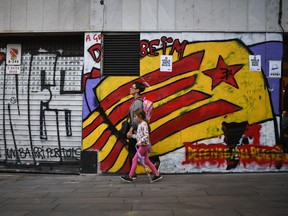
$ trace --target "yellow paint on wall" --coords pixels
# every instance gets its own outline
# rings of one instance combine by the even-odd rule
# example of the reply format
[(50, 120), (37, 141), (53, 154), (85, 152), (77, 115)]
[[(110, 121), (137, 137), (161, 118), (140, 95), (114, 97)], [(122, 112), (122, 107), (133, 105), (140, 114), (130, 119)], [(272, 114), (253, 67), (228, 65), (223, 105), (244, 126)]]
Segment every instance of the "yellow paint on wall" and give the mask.
[(117, 138), (113, 135), (111, 136), (110, 136), (103, 148), (99, 151), (98, 156), (98, 158), (99, 162), (103, 161), (109, 154), (111, 151), (113, 147), (116, 143), (117, 142)]
[(83, 149), (87, 149), (93, 146), (93, 145), (98, 138), (108, 127), (108, 125), (103, 123), (104, 124), (99, 125), (98, 127), (82, 140), (82, 147)]
[[(96, 89), (96, 94), (98, 98), (99, 102), (100, 101), (117, 89), (121, 86), (135, 79), (135, 77), (121, 76), (109, 76), (105, 78), (105, 79)], [(129, 95), (129, 92), (127, 92), (127, 95)], [(121, 99), (120, 97), (119, 99)]]
[(118, 172), (124, 164), (128, 155), (128, 151), (127, 148), (123, 148), (120, 153), (116, 161), (112, 167), (110, 168), (108, 172)]
[[(218, 42), (211, 42), (195, 43), (186, 46), (184, 57), (188, 54), (194, 53), (204, 49), (205, 53), (199, 71), (190, 72), (190, 75), (196, 73), (198, 76), (195, 84), (192, 89), (204, 92), (213, 96), (207, 99), (185, 107), (186, 111), (192, 110), (203, 105), (219, 100), (225, 100), (235, 105), (242, 107), (242, 110), (219, 117), (211, 119), (187, 128), (179, 132), (160, 141), (153, 146), (154, 151), (160, 154), (164, 154), (175, 149), (182, 147), (184, 142), (191, 142), (198, 140), (214, 137), (222, 134), (221, 125), (223, 121), (230, 122), (240, 122), (247, 121), (251, 124), (271, 119), (273, 115), (271, 107), (271, 103), (262, 72), (250, 72), (248, 58), (250, 54), (247, 49), (236, 41)], [(234, 75), (239, 88), (238, 89), (224, 82), (212, 89), (212, 79), (201, 72), (205, 70), (216, 68), (220, 54), (227, 65), (236, 65), (243, 64), (243, 67)], [(159, 58), (154, 57), (152, 58), (148, 57), (141, 59), (141, 67), (144, 74), (156, 68), (159, 64)], [(151, 124), (152, 130), (156, 129), (165, 123), (181, 115), (181, 109), (162, 118)], [(177, 59), (174, 53), (173, 60)], [(171, 98), (176, 97), (173, 94)]]
[(99, 115), (99, 113), (95, 111), (91, 114), (90, 115), (82, 124), (83, 129), (84, 128), (88, 126), (92, 123), (93, 123), (93, 122)]

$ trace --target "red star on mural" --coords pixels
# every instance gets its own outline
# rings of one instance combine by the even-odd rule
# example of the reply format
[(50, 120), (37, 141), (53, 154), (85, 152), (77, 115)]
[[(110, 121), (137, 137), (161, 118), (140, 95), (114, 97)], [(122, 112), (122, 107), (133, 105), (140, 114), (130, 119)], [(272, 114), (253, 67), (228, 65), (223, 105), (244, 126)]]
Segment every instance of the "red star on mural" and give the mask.
[(204, 74), (208, 76), (212, 79), (212, 90), (222, 82), (229, 84), (238, 89), (239, 88), (236, 81), (234, 77), (235, 75), (243, 66), (242, 64), (234, 65), (227, 65), (224, 61), (222, 57), (223, 56), (219, 56), (218, 61), (216, 68), (203, 71)]

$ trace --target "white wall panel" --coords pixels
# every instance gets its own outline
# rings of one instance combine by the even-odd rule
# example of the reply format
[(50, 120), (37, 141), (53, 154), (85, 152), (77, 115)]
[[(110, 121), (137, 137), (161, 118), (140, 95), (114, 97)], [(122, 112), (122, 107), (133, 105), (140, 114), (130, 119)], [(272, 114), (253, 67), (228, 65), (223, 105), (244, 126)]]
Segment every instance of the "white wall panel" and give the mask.
[(283, 0), (282, 5), (282, 21), (281, 19), (282, 26), (286, 31), (287, 33), (288, 31), (288, 2), (287, 0)]
[(90, 16), (90, 0), (75, 0), (75, 9), (74, 16), (75, 14), (74, 21), (74, 30), (89, 29), (90, 23), (89, 24)]
[(0, 31), (1, 29), (6, 30), (10, 30), (10, 0), (0, 0)]
[(262, 0), (249, 0), (249, 7), (248, 12), (249, 10), (248, 17), (248, 31), (265, 31), (266, 29), (266, 3)]
[(68, 30), (73, 30), (74, 24), (74, 11), (75, 5), (74, 0), (62, 0), (60, 1), (59, 2), (59, 29)]
[(104, 5), (100, 5), (100, 1), (98, 0), (91, 0), (90, 11), (90, 29), (97, 29), (102, 30), (103, 22), (103, 17)]
[(248, 27), (248, 0), (240, 0), (242, 1), (236, 0), (230, 0), (230, 6), (229, 27), (230, 31), (247, 31)]
[(123, 29), (132, 30), (138, 30), (140, 26), (140, 1), (130, 0), (123, 0), (123, 10), (122, 19), (123, 19), (122, 23)]
[(44, 1), (43, 18), (43, 29), (48, 31), (50, 30), (54, 31), (59, 29), (58, 28), (59, 22), (58, 24), (59, 18), (58, 14), (59, 8), (59, 4), (58, 0), (51, 0), (47, 1)]
[(174, 30), (175, 28), (175, 0), (159, 0), (158, 9), (159, 10), (158, 15), (158, 29), (161, 30)]
[(27, 18), (27, 1), (25, 0), (21, 1), (17, 0), (11, 0), (11, 22), (10, 24), (12, 32), (14, 30), (26, 30), (27, 26), (27, 22), (26, 24)]
[(212, 12), (211, 16), (212, 22), (212, 30), (219, 31), (224, 31), (228, 29), (229, 29), (230, 19), (229, 20), (230, 14), (230, 6), (229, 1), (225, 0), (213, 0), (212, 3)]
[(212, 25), (211, 16), (212, 18), (211, 10), (212, 4), (211, 0), (194, 0), (194, 17), (193, 24), (194, 28), (196, 31), (201, 30), (211, 30)]
[(140, 29), (143, 30), (157, 30), (158, 26), (158, 2), (154, 0), (141, 0), (141, 14)]
[(106, 6), (105, 5), (104, 18), (104, 30), (111, 30), (109, 31), (121, 30), (122, 28), (122, 7), (123, 3), (122, 0), (120, 0), (106, 1), (108, 0), (104, 1)]
[(40, 29), (42, 30), (43, 16), (42, 17), (43, 11), (43, 4), (44, 6), (43, 0), (27, 0), (27, 30), (29, 30), (36, 31)]
[(277, 16), (279, 9), (279, 2), (277, 1), (269, 1), (268, 0), (267, 5), (266, 14), (267, 12), (266, 21), (266, 29), (268, 29), (272, 31), (278, 31), (280, 30), (280, 26), (278, 24), (278, 16)]
[(176, 30), (188, 30), (193, 29), (194, 11), (194, 0), (177, 0), (176, 3), (175, 21), (176, 23)]

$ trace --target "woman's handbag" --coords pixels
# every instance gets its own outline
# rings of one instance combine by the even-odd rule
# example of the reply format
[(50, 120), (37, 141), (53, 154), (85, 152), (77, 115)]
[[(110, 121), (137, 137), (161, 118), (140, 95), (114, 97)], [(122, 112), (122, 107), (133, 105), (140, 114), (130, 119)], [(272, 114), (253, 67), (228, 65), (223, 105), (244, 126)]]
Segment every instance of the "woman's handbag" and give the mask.
[(127, 139), (127, 134), (129, 131), (131, 127), (130, 123), (128, 121), (128, 116), (127, 118), (122, 124), (122, 126), (120, 130), (119, 129), (119, 133), (121, 134), (121, 136)]

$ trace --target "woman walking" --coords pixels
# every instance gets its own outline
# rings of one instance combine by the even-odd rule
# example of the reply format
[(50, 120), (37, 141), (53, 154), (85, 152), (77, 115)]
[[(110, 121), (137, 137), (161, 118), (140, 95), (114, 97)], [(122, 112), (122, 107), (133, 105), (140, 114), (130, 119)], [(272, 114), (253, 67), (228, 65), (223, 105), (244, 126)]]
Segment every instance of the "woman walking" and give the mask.
[[(129, 112), (129, 117), (131, 126), (130, 130), (127, 134), (127, 138), (129, 139), (128, 146), (128, 152), (129, 156), (130, 164), (132, 164), (132, 160), (136, 152), (136, 147), (135, 149), (136, 141), (137, 140), (132, 137), (133, 132), (137, 131), (138, 122), (135, 121), (133, 117), (134, 116), (134, 112), (138, 109), (143, 109), (143, 100), (141, 96), (141, 93), (145, 91), (145, 86), (143, 83), (136, 81), (136, 83), (135, 81), (130, 89), (130, 95), (132, 95), (134, 99), (134, 100), (130, 107)], [(154, 164), (157, 170), (158, 168), (159, 170), (160, 162), (159, 156), (152, 156), (150, 159)], [(136, 175), (132, 176), (135, 180), (136, 176)]]

